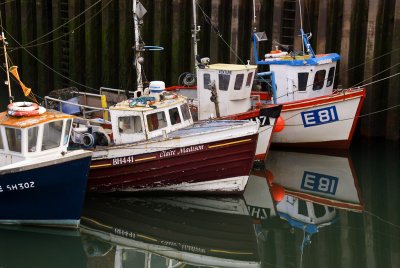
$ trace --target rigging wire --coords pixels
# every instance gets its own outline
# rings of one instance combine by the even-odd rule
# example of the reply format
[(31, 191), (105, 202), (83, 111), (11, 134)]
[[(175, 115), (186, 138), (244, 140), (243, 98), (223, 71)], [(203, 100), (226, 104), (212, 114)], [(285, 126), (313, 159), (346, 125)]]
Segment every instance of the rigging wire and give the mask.
[(39, 59), (32, 53), (29, 50), (22, 46), (21, 45), (13, 36), (4, 29), (4, 30), (7, 34), (10, 37), (19, 45), (20, 45), (23, 50), (24, 50), (32, 57), (38, 62), (44, 66), (51, 71), (55, 73), (61, 77), (75, 84), (83, 87), (89, 89), (96, 91), (100, 91), (99, 90), (86, 85), (80, 83), (73, 80), (66, 76), (65, 76), (48, 65)]
[(196, 1), (197, 6), (198, 6), (202, 13), (204, 17), (206, 22), (210, 25), (213, 30), (214, 30), (218, 37), (220, 37), (223, 42), (229, 49), (234, 55), (237, 60), (243, 65), (247, 65), (246, 64), (239, 56), (236, 52), (227, 42), (222, 36), (222, 35), (218, 29), (218, 28), (213, 25), (210, 18)]

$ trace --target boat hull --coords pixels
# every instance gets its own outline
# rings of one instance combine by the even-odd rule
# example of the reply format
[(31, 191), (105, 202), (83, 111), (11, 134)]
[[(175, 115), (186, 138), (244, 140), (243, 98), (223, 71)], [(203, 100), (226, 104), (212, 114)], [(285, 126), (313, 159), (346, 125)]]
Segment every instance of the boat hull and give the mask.
[(341, 149), (347, 149), (350, 145), (365, 96), (365, 89), (354, 89), (330, 95), (288, 103), (284, 103), (281, 114), (285, 122), (285, 126), (282, 131), (274, 134), (272, 138), (272, 147), (308, 148)]
[(0, 223), (9, 224), (20, 224), (39, 225), (69, 227), (77, 228), (79, 223), (86, 190), (89, 167), (91, 156), (91, 152), (74, 152), (60, 157), (56, 160), (52, 159), (19, 166), (13, 168), (0, 170)]
[(273, 131), (277, 118), (279, 117), (281, 112), (282, 106), (275, 106), (265, 107), (247, 112), (233, 115), (229, 116), (223, 117), (224, 119), (247, 120), (256, 121), (260, 123), (260, 127), (258, 131), (258, 137), (256, 151), (255, 156), (255, 160), (260, 161), (264, 161), (268, 153), (271, 143)]
[(88, 191), (105, 192), (125, 192), (148, 191), (173, 191), (227, 193), (240, 193), (244, 191), (254, 158), (258, 134), (253, 134), (236, 138), (190, 145), (182, 147), (168, 145), (172, 149), (165, 149), (162, 142), (158, 144), (158, 149), (149, 153), (141, 153), (132, 155), (133, 152), (143, 149), (144, 145), (139, 145), (139, 148), (133, 147), (128, 148), (124, 151), (118, 148), (108, 150), (108, 159), (93, 159), (89, 176)]

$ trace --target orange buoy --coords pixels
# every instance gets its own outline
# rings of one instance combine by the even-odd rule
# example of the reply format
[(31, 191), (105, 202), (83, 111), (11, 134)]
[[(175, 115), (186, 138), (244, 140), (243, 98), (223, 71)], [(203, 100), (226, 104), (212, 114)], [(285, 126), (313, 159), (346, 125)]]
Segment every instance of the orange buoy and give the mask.
[(281, 185), (272, 183), (270, 190), (271, 190), (273, 200), (277, 202), (278, 202), (282, 201), (285, 195), (285, 191), (283, 187)]
[(273, 129), (273, 132), (278, 132), (282, 131), (285, 127), (285, 122), (282, 116), (279, 116), (276, 120), (275, 125)]

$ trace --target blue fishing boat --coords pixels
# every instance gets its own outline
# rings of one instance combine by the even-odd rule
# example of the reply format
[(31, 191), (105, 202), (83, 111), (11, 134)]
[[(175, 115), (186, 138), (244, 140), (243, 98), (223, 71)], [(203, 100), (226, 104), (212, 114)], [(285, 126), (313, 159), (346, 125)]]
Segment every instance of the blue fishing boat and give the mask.
[[(55, 111), (47, 110), (43, 107), (33, 102), (12, 102), (9, 74), (10, 72), (19, 80), (16, 66), (9, 67), (6, 60), (7, 71), (7, 83), (9, 87), (10, 103), (5, 112), (0, 113), (0, 223), (39, 225), (69, 227), (78, 227), (86, 190), (91, 152), (81, 150), (67, 151), (74, 116)], [(27, 97), (32, 97), (31, 90), (19, 81)], [(5, 52), (4, 32), (2, 38)]]

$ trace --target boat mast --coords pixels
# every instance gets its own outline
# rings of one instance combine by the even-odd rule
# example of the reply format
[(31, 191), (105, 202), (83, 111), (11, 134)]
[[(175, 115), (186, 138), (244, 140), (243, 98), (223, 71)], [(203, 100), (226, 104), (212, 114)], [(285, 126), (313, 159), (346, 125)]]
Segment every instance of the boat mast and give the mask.
[(0, 10), (0, 15), (1, 33), (1, 38), (3, 45), (3, 49), (5, 60), (6, 73), (7, 79), (5, 82), (6, 83), (8, 87), (9, 97), (9, 102), (12, 103), (13, 99), (12, 95), (11, 94), (11, 87), (9, 71), (8, 72), (9, 67), (8, 60), (8, 56), (6, 46), (7, 44), (3, 28), (2, 21), (2, 14)]
[(136, 68), (137, 80), (137, 90), (139, 91), (143, 91), (142, 69), (142, 65), (143, 61), (142, 53), (144, 49), (143, 46), (140, 41), (140, 32), (139, 27), (141, 26), (142, 22), (137, 13), (138, 4), (140, 4), (140, 2), (136, 0), (133, 0), (133, 15), (134, 23), (135, 45), (135, 59), (134, 64)]
[(198, 60), (198, 53), (197, 42), (199, 41), (198, 37), (198, 33), (200, 30), (200, 26), (197, 25), (196, 5), (196, 0), (192, 0), (193, 21), (192, 37), (193, 39), (193, 48), (194, 56), (195, 70), (197, 67), (199, 63), (200, 65), (200, 62)]

